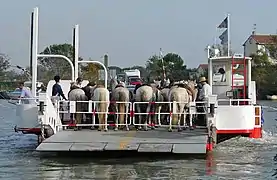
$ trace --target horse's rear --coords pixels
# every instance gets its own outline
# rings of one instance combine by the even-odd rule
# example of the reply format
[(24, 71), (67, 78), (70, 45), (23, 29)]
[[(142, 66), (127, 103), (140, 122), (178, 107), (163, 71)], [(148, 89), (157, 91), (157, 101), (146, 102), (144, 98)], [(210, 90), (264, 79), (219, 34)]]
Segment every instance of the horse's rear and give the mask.
[(107, 129), (107, 121), (106, 123), (107, 118), (109, 103), (109, 90), (102, 86), (97, 86), (93, 93), (93, 97), (92, 99), (93, 101), (97, 101), (96, 106), (96, 111), (98, 112), (99, 124), (100, 124), (98, 129), (99, 131), (104, 130), (106, 131)]
[[(68, 97), (69, 101), (88, 101), (88, 100), (87, 96), (86, 96), (84, 91), (81, 89), (73, 89), (69, 92)], [(88, 109), (88, 105), (84, 102), (76, 102), (76, 111), (79, 112), (86, 112)], [(76, 124), (81, 124), (83, 115), (82, 113), (77, 113), (75, 114)], [(77, 128), (74, 129), (77, 130)]]
[[(189, 100), (189, 96), (187, 91), (185, 88), (177, 87), (176, 88), (172, 88), (169, 92), (169, 102), (173, 102), (172, 107), (171, 105), (173, 112), (172, 119), (172, 123), (169, 124), (172, 125), (178, 125), (178, 130), (180, 130), (180, 122), (182, 118), (182, 114), (183, 114), (185, 110), (185, 107), (188, 106)], [(172, 129), (170, 126), (169, 131), (172, 131)], [(186, 118), (184, 113), (184, 118), (184, 119)], [(176, 105), (175, 103), (176, 101)]]
[[(114, 101), (118, 102), (120, 102), (115, 104), (116, 108), (116, 111), (119, 112), (119, 113), (116, 119), (116, 124), (121, 124), (126, 124), (126, 129), (129, 130), (129, 129), (127, 125), (127, 120), (128, 116), (127, 115), (129, 108), (130, 97), (130, 93), (128, 89), (124, 87), (118, 87), (114, 89), (112, 93), (112, 97)], [(125, 118), (126, 123), (124, 123), (124, 116)], [(119, 128), (117, 127), (114, 129), (116, 130)], [(118, 119), (119, 119), (119, 123), (118, 123)]]
[[(154, 97), (153, 98), (154, 93), (153, 88), (150, 86), (145, 86), (147, 85), (139, 87), (136, 91), (135, 100), (137, 102), (143, 102), (139, 104), (134, 108), (136, 108), (138, 113), (149, 113), (151, 109), (151, 103), (148, 102), (152, 102)], [(138, 129), (141, 129), (141, 124), (143, 124), (145, 125), (145, 130), (147, 130), (147, 118), (148, 116), (146, 114), (145, 118), (142, 123), (142, 116), (143, 115), (139, 114), (139, 124)]]
[[(169, 93), (169, 90), (171, 89), (167, 88), (163, 88), (161, 91), (161, 96), (163, 97), (163, 101), (166, 102), (162, 104), (161, 108), (161, 112), (165, 113), (169, 112), (169, 103), (165, 103), (169, 101), (168, 97)], [(167, 124), (167, 119), (169, 115), (165, 114), (162, 114), (161, 117), (162, 122), (163, 120), (162, 124)]]

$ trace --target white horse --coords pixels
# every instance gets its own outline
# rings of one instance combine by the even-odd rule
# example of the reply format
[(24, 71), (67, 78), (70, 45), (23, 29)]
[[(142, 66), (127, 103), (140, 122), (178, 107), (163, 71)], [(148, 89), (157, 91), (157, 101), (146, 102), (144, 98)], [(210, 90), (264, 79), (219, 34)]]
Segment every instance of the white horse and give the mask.
[[(158, 89), (156, 89), (153, 87), (146, 85), (145, 85), (138, 87), (136, 90), (135, 101), (139, 103), (136, 107), (135, 107), (138, 113), (146, 113), (146, 116), (142, 116), (142, 114), (139, 114), (139, 123), (138, 130), (142, 129), (141, 128), (141, 124), (144, 124), (144, 130), (148, 130), (147, 126), (149, 125), (147, 124), (151, 124), (151, 128), (154, 129), (153, 122), (155, 125), (157, 124), (156, 119), (156, 113), (159, 112), (160, 110), (160, 105), (155, 103), (155, 101), (162, 101), (162, 97), (161, 94)], [(151, 112), (155, 112), (155, 114), (152, 115), (152, 119), (151, 116), (148, 114)], [(142, 121), (142, 117), (147, 117), (143, 120)]]
[[(185, 124), (186, 116), (185, 108), (189, 108), (189, 104), (191, 101), (195, 101), (196, 97), (197, 90), (195, 88), (195, 82), (193, 81), (187, 81), (187, 82), (183, 84), (183, 87), (175, 86), (171, 87), (170, 91), (169, 89), (169, 94), (168, 96), (169, 102), (172, 102), (172, 106), (173, 114), (172, 118), (170, 120), (170, 124), (169, 131), (172, 131), (172, 124), (174, 125), (178, 125), (178, 131), (181, 131), (182, 129), (180, 123), (182, 119), (182, 114), (184, 114), (183, 119)], [(190, 119), (189, 126), (192, 130), (193, 129), (192, 124), (192, 116), (190, 116)]]
[[(88, 99), (88, 98), (85, 94), (85, 92), (80, 88), (76, 88), (78, 89), (73, 89), (69, 92), (68, 96), (68, 100), (71, 101), (87, 101)], [(87, 105), (85, 103), (81, 102), (76, 102), (76, 111), (78, 112), (82, 112), (83, 110), (83, 112), (87, 110)], [(80, 113), (76, 113), (75, 116), (76, 124), (81, 124), (83, 116), (84, 115)], [(80, 127), (75, 127), (74, 130), (82, 129)]]
[(99, 131), (103, 130), (106, 131), (108, 130), (107, 125), (107, 119), (109, 104), (109, 93), (108, 89), (101, 85), (97, 85), (92, 91), (91, 93), (92, 97), (91, 98), (92, 101), (96, 101), (96, 107), (94, 107), (96, 111), (98, 114), (99, 123), (99, 127), (98, 129)]
[[(112, 101), (116, 101), (115, 107), (118, 115), (116, 117), (116, 125), (115, 130), (118, 130), (118, 125), (119, 124), (122, 124), (119, 127), (123, 124), (127, 124), (126, 125), (126, 130), (128, 131), (129, 129), (127, 121), (128, 119), (128, 115), (127, 115), (129, 110), (130, 94), (129, 90), (122, 85), (118, 84), (116, 80), (114, 79), (111, 80), (112, 94)], [(124, 115), (125, 117), (125, 123), (124, 122)], [(119, 119), (119, 123), (118, 122), (118, 118)]]

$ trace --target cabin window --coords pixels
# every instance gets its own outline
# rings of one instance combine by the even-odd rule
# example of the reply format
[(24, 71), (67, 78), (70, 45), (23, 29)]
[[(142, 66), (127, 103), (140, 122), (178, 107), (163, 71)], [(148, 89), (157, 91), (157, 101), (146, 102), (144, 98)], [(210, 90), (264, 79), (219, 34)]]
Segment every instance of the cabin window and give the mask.
[(213, 84), (216, 85), (225, 85), (227, 84), (226, 69), (225, 65), (221, 64), (218, 64), (214, 66), (213, 69)]

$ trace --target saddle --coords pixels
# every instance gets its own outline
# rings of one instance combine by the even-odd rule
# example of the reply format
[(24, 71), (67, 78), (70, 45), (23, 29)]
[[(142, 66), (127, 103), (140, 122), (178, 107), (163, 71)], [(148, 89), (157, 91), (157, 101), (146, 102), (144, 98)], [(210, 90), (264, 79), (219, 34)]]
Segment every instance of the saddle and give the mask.
[(123, 87), (123, 88), (125, 87), (121, 84), (119, 84), (115, 86), (115, 89), (119, 87)]
[(149, 86), (151, 85), (144, 83), (146, 84), (138, 84), (136, 85), (134, 90), (134, 94), (136, 94), (136, 92), (139, 87), (145, 86)]

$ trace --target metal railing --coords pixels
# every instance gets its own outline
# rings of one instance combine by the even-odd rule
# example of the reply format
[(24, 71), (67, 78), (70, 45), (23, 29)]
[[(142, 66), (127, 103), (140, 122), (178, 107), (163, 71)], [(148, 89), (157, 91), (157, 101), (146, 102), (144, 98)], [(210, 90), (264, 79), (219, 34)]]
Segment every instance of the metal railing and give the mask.
[[(186, 124), (182, 125), (180, 123), (180, 119), (183, 115), (185, 122), (185, 115), (190, 115), (190, 126), (192, 123), (192, 116), (199, 114), (205, 114), (208, 112), (197, 112), (196, 108), (205, 106), (202, 101), (200, 106), (196, 106), (198, 102), (185, 103), (183, 102), (126, 102), (104, 101), (59, 101), (62, 102), (63, 106), (57, 106), (59, 114), (68, 114), (66, 113), (79, 114), (92, 115), (92, 123), (86, 124), (80, 124), (72, 123), (65, 125), (61, 125), (64, 127), (75, 127), (98, 126), (109, 126), (116, 127), (121, 126), (125, 126), (128, 130), (130, 125), (139, 126), (145, 126), (145, 125), (153, 127), (155, 126), (172, 128), (173, 127), (190, 127)], [(116, 106), (119, 104), (125, 104), (125, 112), (111, 111), (97, 111), (96, 107), (98, 103), (106, 103), (107, 106), (112, 104)], [(153, 122), (149, 124), (147, 119), (146, 122), (148, 123), (138, 123), (136, 117), (143, 115), (152, 116), (156, 115), (157, 120), (156, 123)], [(136, 106), (140, 105), (145, 104), (150, 107), (155, 105), (154, 111), (149, 110), (146, 112), (138, 112)], [(96, 116), (101, 114), (105, 114), (104, 123), (96, 123)], [(81, 110), (76, 110), (77, 103), (83, 103), (83, 105), (87, 106), (87, 111)], [(161, 120), (161, 115), (169, 116), (169, 124), (163, 124)], [(189, 108), (185, 108), (183, 112), (178, 112), (176, 107), (179, 103)], [(116, 115), (115, 123), (108, 123), (108, 115)], [(178, 124), (174, 125), (171, 118), (175, 115), (179, 115)], [(125, 115), (124, 123), (118, 123), (118, 115)], [(168, 112), (161, 112), (161, 108), (166, 105), (168, 106)], [(151, 109), (153, 110), (153, 106)]]

